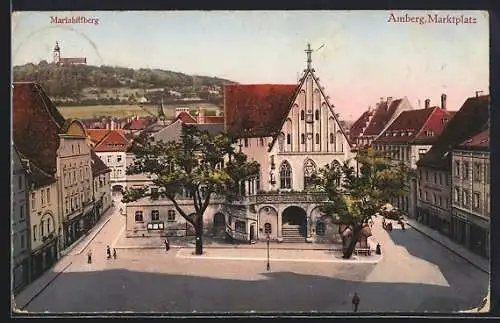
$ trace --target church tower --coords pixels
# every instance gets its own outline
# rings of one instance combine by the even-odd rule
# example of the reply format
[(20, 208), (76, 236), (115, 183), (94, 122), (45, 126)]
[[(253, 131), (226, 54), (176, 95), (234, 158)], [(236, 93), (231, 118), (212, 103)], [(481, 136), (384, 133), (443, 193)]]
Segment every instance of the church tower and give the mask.
[(57, 41), (53, 51), (53, 61), (55, 64), (59, 64), (60, 62), (61, 57), (61, 53), (60, 48), (58, 43)]
[(161, 122), (165, 123), (166, 116), (164, 111), (163, 100), (163, 95), (161, 99), (161, 104), (159, 105), (157, 115), (158, 113), (158, 120), (163, 121)]

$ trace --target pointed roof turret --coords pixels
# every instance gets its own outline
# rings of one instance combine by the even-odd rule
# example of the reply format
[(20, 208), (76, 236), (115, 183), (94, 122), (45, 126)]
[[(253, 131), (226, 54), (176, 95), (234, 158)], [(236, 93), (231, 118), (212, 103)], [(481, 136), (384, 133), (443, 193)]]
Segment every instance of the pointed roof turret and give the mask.
[(307, 70), (310, 70), (311, 68), (312, 59), (311, 58), (311, 54), (313, 51), (311, 48), (310, 43), (307, 44), (307, 49), (305, 50), (307, 57)]

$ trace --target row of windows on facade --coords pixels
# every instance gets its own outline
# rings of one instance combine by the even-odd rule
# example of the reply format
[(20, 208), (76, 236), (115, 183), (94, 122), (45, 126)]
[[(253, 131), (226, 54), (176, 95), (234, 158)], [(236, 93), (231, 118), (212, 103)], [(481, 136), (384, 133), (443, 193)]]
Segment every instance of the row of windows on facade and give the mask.
[[(440, 172), (433, 172), (433, 184), (438, 184), (439, 182), (439, 185), (449, 186), (449, 178), (447, 173), (444, 174)], [(419, 185), (422, 180), (422, 176), (423, 170), (419, 168), (418, 173), (418, 179)], [(425, 182), (430, 182), (429, 170), (425, 170)]]
[[(39, 226), (38, 227), (39, 231), (37, 231), (37, 225), (33, 225), (32, 233), (33, 235), (33, 241), (37, 241), (37, 239), (43, 239), (44, 236), (45, 238), (45, 233), (49, 234), (52, 233), (53, 229), (51, 226), (51, 219), (49, 218), (48, 217), (46, 221), (41, 221)], [(46, 227), (46, 232), (45, 230)]]
[[(387, 131), (385, 134), (386, 137), (393, 136), (393, 137), (400, 136), (411, 136), (415, 133), (412, 131)], [(435, 132), (431, 130), (426, 130), (424, 133), (425, 136), (430, 137), (435, 136)]]
[(76, 150), (75, 148), (75, 144), (72, 144), (72, 154), (79, 153), (77, 154), (81, 154), (81, 145), (79, 144), (76, 145)]
[[(458, 203), (459, 205), (461, 201), (461, 205), (465, 207), (468, 207), (470, 202), (470, 194), (469, 190), (463, 188), (461, 192), (459, 187), (455, 187), (454, 190), (454, 202)], [(482, 199), (482, 194), (479, 192), (473, 192), (472, 197), (473, 204), (472, 205), (473, 208), (478, 210), (483, 206), (481, 205)], [(489, 213), (490, 208), (489, 201), (489, 197), (487, 194), (485, 197), (485, 204), (487, 212)]]
[[(123, 159), (122, 160), (122, 155), (117, 155), (116, 157), (116, 161), (117, 163), (121, 163)], [(107, 155), (107, 162), (110, 163), (112, 162), (113, 155)]]
[(83, 203), (89, 203), (91, 199), (90, 190), (85, 191), (87, 192), (80, 192), (80, 194), (76, 193), (72, 195), (77, 195), (73, 197), (66, 197), (65, 200), (65, 213), (69, 213), (71, 208), (71, 211), (75, 211), (74, 210), (79, 208), (79, 207), (83, 206)]
[[(64, 186), (68, 186), (73, 185), (77, 183), (77, 179), (76, 170), (70, 171), (63, 170), (63, 174)], [(89, 166), (85, 166), (83, 169), (82, 165), (79, 170), (79, 178), (80, 182), (84, 182), (84, 179), (90, 180), (89, 171)]]
[[(170, 222), (175, 222), (176, 220), (176, 211), (174, 210), (168, 210), (167, 213), (167, 221)], [(159, 210), (152, 210), (150, 214), (150, 221), (160, 221), (160, 219)], [(144, 222), (143, 211), (136, 211), (135, 214), (135, 222)]]
[[(292, 138), (291, 134), (286, 134), (286, 141), (288, 145), (292, 145)], [(334, 144), (335, 142), (335, 136), (332, 132), (331, 134), (330, 132), (329, 137), (330, 144)], [(243, 144), (242, 145), (245, 147), (249, 147), (249, 138), (245, 138), (242, 140)], [(305, 144), (306, 135), (304, 134), (300, 134), (300, 142), (301, 144)], [(315, 136), (315, 142), (318, 146), (320, 143), (320, 134), (316, 133)], [(258, 145), (260, 146), (264, 146), (265, 144), (264, 138), (259, 138)], [(312, 138), (312, 134), (308, 134), (308, 138)], [(241, 145), (241, 140), (240, 139), (240, 143)]]
[[(41, 207), (44, 207), (51, 204), (51, 193), (50, 188), (45, 188), (47, 189), (41, 189), (40, 191), (40, 195)], [(36, 192), (32, 192), (31, 195), (31, 207), (33, 210), (36, 209), (37, 205), (36, 200)]]
[[(291, 189), (292, 185), (292, 167), (288, 161), (283, 161), (280, 167), (279, 173), (280, 179), (280, 189)], [(305, 189), (314, 187), (314, 184), (312, 180), (312, 176), (316, 171), (316, 165), (311, 161), (305, 163), (304, 168), (304, 187)], [(271, 172), (271, 184), (274, 184), (275, 182), (274, 174)]]
[[(411, 157), (411, 149), (409, 146), (405, 146), (383, 145), (374, 145), (374, 149), (385, 153), (386, 157), (390, 159), (403, 160), (409, 161)], [(426, 150), (424, 150), (421, 153), (425, 154)]]
[[(483, 175), (484, 173), (484, 179), (486, 183), (489, 183), (490, 178), (490, 169), (489, 164), (483, 164), (476, 161), (473, 165), (473, 181), (481, 182), (483, 178), (481, 175), (483, 169), (484, 170)], [(458, 159), (454, 163), (454, 176), (463, 179), (469, 179), (470, 166), (469, 162), (465, 161), (461, 163)]]
[[(443, 205), (443, 200), (442, 196), (438, 196), (436, 193), (432, 193), (432, 198), (433, 196), (432, 203), (433, 204), (442, 207), (448, 208), (449, 206), (449, 198), (445, 198), (444, 201), (445, 202)], [(424, 191), (425, 201), (430, 202), (429, 196), (429, 192), (428, 191)], [(423, 190), (419, 189), (419, 197), (422, 201), (422, 191)]]
[[(247, 232), (247, 226), (245, 221), (238, 220), (236, 221), (235, 222), (235, 232), (246, 234)], [(324, 222), (318, 221), (316, 224), (315, 231), (317, 235), (325, 235), (326, 227)], [(267, 221), (264, 225), (264, 233), (267, 234), (272, 234), (273, 232), (272, 228), (272, 224), (268, 222)]]
[(117, 178), (122, 176), (122, 169), (113, 169), (112, 172), (112, 176), (113, 178)]

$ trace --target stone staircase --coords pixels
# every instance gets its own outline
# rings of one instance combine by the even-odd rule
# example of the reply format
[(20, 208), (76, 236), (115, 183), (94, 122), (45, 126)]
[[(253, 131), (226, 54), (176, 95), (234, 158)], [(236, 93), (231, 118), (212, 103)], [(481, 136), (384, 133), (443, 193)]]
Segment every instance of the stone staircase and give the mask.
[(302, 229), (300, 225), (284, 225), (282, 228), (282, 234), (283, 242), (288, 243), (301, 243), (305, 242), (305, 237), (302, 233)]

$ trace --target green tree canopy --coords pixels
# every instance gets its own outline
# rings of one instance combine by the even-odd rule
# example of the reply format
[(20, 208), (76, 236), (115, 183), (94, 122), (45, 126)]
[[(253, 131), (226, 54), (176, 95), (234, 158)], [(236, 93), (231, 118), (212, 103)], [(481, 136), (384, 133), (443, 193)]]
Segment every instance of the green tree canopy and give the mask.
[(323, 213), (332, 217), (335, 222), (351, 225), (353, 229), (353, 239), (344, 253), (345, 258), (350, 258), (363, 227), (374, 215), (380, 214), (396, 218), (400, 216), (398, 212), (386, 210), (383, 207), (397, 197), (408, 194), (408, 180), (414, 175), (405, 164), (395, 164), (386, 158), (383, 153), (370, 148), (358, 151), (355, 158), (357, 169), (346, 162), (342, 164), (337, 161), (320, 169), (315, 180), (320, 187), (328, 194), (329, 200), (322, 208)]
[[(258, 176), (260, 167), (256, 161), (248, 161), (246, 155), (234, 150), (234, 141), (225, 134), (221, 134), (214, 136), (191, 125), (183, 125), (180, 141), (160, 142), (150, 142), (147, 136), (142, 136), (132, 145), (130, 150), (135, 156), (134, 163), (127, 168), (127, 174), (139, 174), (144, 173), (152, 175), (152, 186), (157, 188), (152, 190), (147, 186), (140, 188), (126, 190), (122, 201), (128, 203), (155, 194), (170, 200), (180, 215), (193, 225), (196, 235), (196, 254), (202, 254), (203, 216), (212, 198), (216, 196), (230, 200), (238, 197), (238, 184), (250, 176)], [(195, 210), (194, 214), (186, 211), (179, 205), (178, 201), (185, 193), (189, 191)]]

